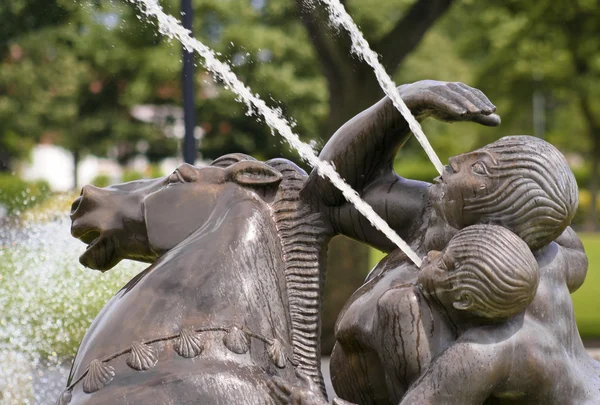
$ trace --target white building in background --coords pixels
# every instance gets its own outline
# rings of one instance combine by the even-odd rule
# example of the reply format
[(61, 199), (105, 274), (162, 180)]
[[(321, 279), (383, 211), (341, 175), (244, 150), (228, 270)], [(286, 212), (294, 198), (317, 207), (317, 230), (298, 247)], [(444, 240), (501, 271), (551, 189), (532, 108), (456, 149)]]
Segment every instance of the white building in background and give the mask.
[(110, 183), (112, 184), (121, 182), (123, 171), (122, 167), (115, 161), (110, 159), (95, 157), (97, 156), (89, 155), (81, 159), (78, 170), (78, 177), (77, 184), (80, 186), (91, 183), (95, 178), (101, 175), (108, 177)]
[[(53, 191), (65, 191), (72, 190), (75, 184), (80, 186), (91, 183), (97, 176), (106, 176), (111, 184), (122, 182), (123, 168), (114, 160), (89, 155), (80, 160), (78, 171), (78, 178), (76, 184), (74, 180), (73, 156), (69, 151), (51, 144), (38, 144), (32, 151), (29, 161), (22, 162), (18, 168), (19, 175), (26, 180), (46, 180)], [(184, 136), (184, 124), (183, 109), (177, 106), (167, 105), (138, 105), (131, 109), (131, 115), (138, 120), (156, 125), (169, 137), (175, 138), (181, 141)], [(143, 173), (147, 172), (150, 163), (142, 153), (132, 159), (125, 169)], [(159, 163), (160, 171), (164, 174), (170, 173), (183, 161), (181, 157), (170, 157)], [(194, 133), (196, 139), (199, 145), (205, 131), (200, 127), (196, 127)], [(198, 159), (195, 165), (202, 166), (208, 163)]]
[[(29, 160), (21, 163), (18, 168), (18, 172), (21, 177), (26, 180), (45, 180), (50, 186), (53, 191), (67, 191), (72, 190), (75, 184), (74, 179), (74, 162), (72, 154), (67, 150), (57, 146), (49, 144), (39, 144), (34, 147)], [(107, 176), (111, 182), (117, 183), (121, 181), (123, 169), (113, 160), (100, 158), (90, 155), (82, 159), (79, 164), (78, 173), (78, 180), (77, 184), (81, 185), (90, 183), (95, 178), (100, 175)]]
[[(75, 184), (74, 179), (73, 156), (69, 151), (54, 145), (43, 144), (35, 146), (32, 151), (29, 161), (22, 162), (17, 169), (19, 176), (26, 180), (46, 180), (53, 191), (60, 192), (72, 190)], [(115, 160), (89, 155), (80, 160), (77, 185), (82, 186), (90, 183), (99, 176), (106, 176), (110, 184), (121, 183), (124, 169), (146, 174), (150, 164), (145, 156), (141, 155), (135, 156), (126, 167), (121, 167)], [(179, 164), (183, 163), (183, 159), (179, 157), (171, 157), (163, 160), (158, 164), (160, 172), (166, 175), (174, 171)], [(195, 164), (200, 167), (208, 163), (199, 160)]]
[(34, 147), (31, 153), (30, 160), (21, 164), (18, 170), (20, 176), (26, 180), (44, 180), (48, 182), (52, 190), (57, 191), (66, 191), (73, 188), (73, 157), (70, 152), (62, 148), (48, 144), (41, 144)]

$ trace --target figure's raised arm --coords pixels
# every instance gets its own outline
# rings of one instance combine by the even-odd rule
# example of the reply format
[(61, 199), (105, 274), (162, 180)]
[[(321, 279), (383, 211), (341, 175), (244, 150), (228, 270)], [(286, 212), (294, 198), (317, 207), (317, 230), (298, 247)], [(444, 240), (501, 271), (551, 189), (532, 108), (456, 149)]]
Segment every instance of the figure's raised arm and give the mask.
[[(332, 137), (319, 155), (320, 159), (333, 163), (340, 175), (356, 190), (360, 193), (372, 182), (386, 176), (393, 176), (393, 162), (396, 155), (411, 134), (407, 122), (393, 104), (390, 98), (385, 97), (373, 106), (357, 115), (341, 127)], [(497, 126), (500, 122), (500, 117), (494, 113), (495, 107), (480, 90), (469, 87), (462, 83), (451, 83), (428, 80), (399, 86), (400, 95), (414, 116), (420, 121), (430, 116), (448, 122), (471, 121), (490, 126)], [(330, 206), (344, 203), (344, 197), (327, 179), (320, 178), (314, 169), (307, 184), (306, 190), (316, 190), (323, 201)]]
[[(319, 157), (323, 160), (333, 163), (339, 173), (403, 239), (411, 239), (410, 230), (420, 229), (424, 210), (428, 200), (428, 184), (402, 178), (393, 171), (393, 162), (396, 155), (411, 134), (407, 123), (387, 96), (373, 106), (354, 117), (340, 128), (327, 143)], [(471, 121), (490, 126), (500, 124), (500, 117), (494, 113), (495, 108), (482, 92), (461, 83), (451, 83), (426, 80), (399, 87), (400, 94), (411, 111), (420, 121), (430, 116), (448, 122)], [(341, 192), (326, 179), (319, 177), (317, 171), (313, 169), (302, 193), (309, 199), (324, 205), (333, 229), (337, 233), (369, 244), (388, 253), (395, 247), (384, 235), (374, 229), (352, 205), (346, 202)]]

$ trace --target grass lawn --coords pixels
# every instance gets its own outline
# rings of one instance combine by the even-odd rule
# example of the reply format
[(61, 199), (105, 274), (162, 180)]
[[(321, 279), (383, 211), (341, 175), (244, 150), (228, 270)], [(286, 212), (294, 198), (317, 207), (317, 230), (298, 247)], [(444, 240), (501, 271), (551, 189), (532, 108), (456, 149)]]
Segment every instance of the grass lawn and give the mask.
[(585, 283), (581, 288), (572, 295), (577, 320), (580, 333), (583, 337), (600, 337), (600, 233), (595, 234), (581, 234), (580, 236), (584, 244), (589, 261), (589, 267)]
[[(600, 233), (596, 234), (579, 234), (584, 244), (589, 261), (589, 267), (586, 280), (583, 286), (572, 295), (578, 325), (581, 336), (585, 338), (600, 338)], [(375, 266), (385, 255), (379, 251), (372, 248), (370, 260), (371, 267)]]

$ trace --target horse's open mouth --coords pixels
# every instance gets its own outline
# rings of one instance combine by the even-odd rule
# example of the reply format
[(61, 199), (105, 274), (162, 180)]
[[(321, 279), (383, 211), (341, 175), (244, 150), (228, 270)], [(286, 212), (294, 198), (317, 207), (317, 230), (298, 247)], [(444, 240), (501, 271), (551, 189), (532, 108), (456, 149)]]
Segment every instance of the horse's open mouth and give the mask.
[(114, 238), (98, 235), (96, 238), (89, 242), (85, 252), (79, 258), (80, 263), (86, 267), (102, 271), (108, 270), (114, 266), (118, 260), (115, 255), (115, 245)]

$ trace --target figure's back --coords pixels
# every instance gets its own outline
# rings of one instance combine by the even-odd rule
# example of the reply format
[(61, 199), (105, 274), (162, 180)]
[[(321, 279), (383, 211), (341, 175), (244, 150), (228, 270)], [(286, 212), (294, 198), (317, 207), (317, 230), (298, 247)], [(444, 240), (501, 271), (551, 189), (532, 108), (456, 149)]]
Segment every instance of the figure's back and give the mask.
[(430, 306), (415, 288), (419, 270), (410, 263), (402, 262), (395, 268), (390, 261), (395, 259), (391, 254), (378, 265), (390, 268), (372, 278), (352, 296), (341, 313), (336, 326), (336, 337), (337, 343), (331, 358), (332, 381), (337, 394), (342, 398), (361, 404), (398, 404), (410, 385), (428, 365), (432, 357), (443, 350), (455, 338), (437, 311)]
[(571, 294), (568, 287), (566, 274), (573, 265), (571, 258), (575, 252), (554, 242), (535, 254), (539, 267), (540, 279), (535, 298), (526, 310), (527, 314), (540, 321), (567, 352), (571, 357), (580, 359), (588, 357), (586, 353), (578, 331)]

